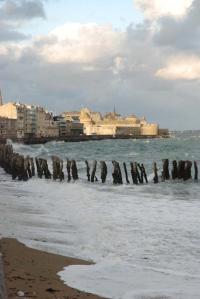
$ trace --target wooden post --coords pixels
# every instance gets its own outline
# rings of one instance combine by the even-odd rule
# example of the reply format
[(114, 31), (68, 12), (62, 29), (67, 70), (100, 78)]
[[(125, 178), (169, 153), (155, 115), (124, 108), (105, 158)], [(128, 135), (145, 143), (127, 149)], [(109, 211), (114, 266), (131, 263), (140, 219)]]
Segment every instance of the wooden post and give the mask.
[(138, 182), (141, 184), (143, 183), (143, 180), (141, 176), (140, 175), (139, 171), (138, 170), (138, 165), (140, 165), (136, 162), (134, 162), (134, 166), (135, 172), (136, 173)]
[(171, 174), (172, 175), (172, 179), (174, 180), (178, 178), (178, 167), (177, 162), (175, 159), (172, 163), (172, 168), (173, 166)]
[(61, 159), (59, 159), (60, 166), (59, 170), (60, 168), (59, 175), (60, 182), (64, 180), (63, 164), (63, 160)]
[(19, 173), (19, 171), (17, 165), (17, 161), (19, 154), (15, 154), (14, 152), (12, 159), (12, 179), (14, 180), (18, 177)]
[(105, 162), (106, 161), (100, 161), (101, 173), (101, 179), (102, 183), (105, 183), (106, 182), (107, 172), (107, 166)]
[(71, 162), (68, 158), (67, 161), (67, 166), (66, 164), (68, 178), (68, 182), (72, 181), (71, 180)]
[(74, 181), (78, 180), (79, 179), (78, 174), (78, 172), (76, 162), (75, 160), (72, 160), (71, 163), (72, 177)]
[(168, 159), (164, 159), (162, 160), (163, 164), (162, 179), (163, 181), (168, 180), (170, 179), (169, 168), (169, 161)]
[(91, 182), (93, 182), (95, 181), (93, 180), (98, 181), (95, 175), (97, 166), (97, 162), (95, 159), (93, 162), (93, 167), (91, 175)]
[(53, 180), (61, 179), (61, 170), (60, 168), (61, 166), (59, 157), (55, 156), (52, 156), (53, 172)]
[(40, 163), (38, 158), (35, 158), (37, 173), (38, 177), (41, 178), (42, 178), (42, 173)]
[(194, 179), (197, 180), (198, 180), (198, 166), (196, 161), (194, 161), (194, 168), (195, 172)]
[(30, 161), (30, 157), (28, 155), (27, 158), (26, 158), (28, 163), (28, 167), (27, 170), (28, 174), (28, 178), (31, 178), (32, 176), (31, 165)]
[(146, 183), (148, 183), (148, 180), (145, 168), (143, 164), (141, 164), (141, 166), (144, 178)]
[(158, 171), (156, 162), (154, 162), (153, 165), (154, 172), (154, 176), (153, 180), (155, 184), (159, 183), (158, 176)]
[(45, 179), (51, 179), (52, 176), (49, 170), (48, 163), (46, 159), (42, 159), (42, 172), (44, 173)]
[(185, 161), (181, 160), (179, 161), (178, 162), (178, 178), (180, 179), (184, 179), (185, 173)]
[(133, 183), (134, 184), (136, 184), (137, 186), (138, 182), (138, 177), (135, 165), (137, 165), (133, 162), (130, 163), (131, 167), (131, 172)]
[(140, 171), (140, 177), (139, 175), (140, 181), (140, 183), (143, 184), (144, 182), (144, 175), (143, 170), (140, 164), (138, 163), (137, 165)]
[(118, 162), (116, 161), (112, 161), (112, 163), (114, 167), (113, 174), (112, 172), (113, 180), (113, 184), (123, 184), (122, 175), (120, 167)]
[(23, 164), (22, 177), (23, 181), (27, 181), (28, 179), (28, 162), (29, 164), (28, 158), (24, 158), (23, 156)]
[(30, 164), (32, 176), (35, 176), (35, 167), (33, 158), (30, 158)]
[(125, 161), (123, 164), (125, 175), (126, 180), (127, 184), (130, 184), (129, 177), (128, 179), (128, 174), (127, 169)]
[(188, 180), (192, 178), (191, 172), (192, 166), (192, 162), (190, 161), (186, 161), (185, 164), (184, 179), (184, 181)]
[(87, 160), (85, 160), (86, 168), (87, 177), (89, 182), (90, 182), (90, 169), (89, 164)]

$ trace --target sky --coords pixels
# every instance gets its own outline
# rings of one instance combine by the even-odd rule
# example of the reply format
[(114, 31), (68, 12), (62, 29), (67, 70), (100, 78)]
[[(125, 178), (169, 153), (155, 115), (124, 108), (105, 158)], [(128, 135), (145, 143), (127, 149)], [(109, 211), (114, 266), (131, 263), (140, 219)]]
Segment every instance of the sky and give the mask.
[(158, 122), (160, 126), (172, 129), (200, 129), (199, 111), (200, 105), (200, 0), (194, 0), (58, 0), (0, 0), (0, 86), (5, 102), (12, 101), (20, 101), (24, 103), (44, 106), (50, 111), (56, 113), (88, 107), (93, 110), (103, 112), (112, 111), (114, 106), (117, 111), (123, 115), (134, 114), (147, 117), (150, 122)]

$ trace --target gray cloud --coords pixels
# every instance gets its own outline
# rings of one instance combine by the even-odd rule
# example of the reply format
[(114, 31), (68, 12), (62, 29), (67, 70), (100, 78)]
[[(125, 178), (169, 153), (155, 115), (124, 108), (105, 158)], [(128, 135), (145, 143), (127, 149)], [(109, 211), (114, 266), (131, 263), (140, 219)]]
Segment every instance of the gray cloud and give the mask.
[(1, 0), (0, 3), (0, 41), (8, 42), (11, 41), (20, 41), (28, 38), (29, 36), (20, 31), (23, 24), (23, 22), (27, 22), (33, 19), (38, 18), (45, 18), (45, 13), (42, 1), (38, 0)]
[(183, 51), (189, 51), (191, 50), (196, 52), (200, 50), (200, 21), (199, 23), (200, 17), (200, 4), (199, 0), (194, 0), (188, 13), (182, 18), (174, 18), (170, 16), (161, 17), (158, 21), (158, 25), (161, 29), (155, 34), (154, 39), (155, 43), (160, 46), (168, 46), (173, 47), (179, 49)]
[(6, 21), (6, 22), (10, 21), (29, 20), (35, 18), (43, 18), (45, 17), (45, 13), (42, 1), (38, 0), (3, 0), (0, 9), (0, 18)]
[(18, 31), (14, 30), (13, 26), (9, 26), (7, 23), (7, 25), (1, 22), (0, 23), (0, 40), (1, 42), (16, 41), (20, 41), (28, 38), (29, 37), (25, 34)]

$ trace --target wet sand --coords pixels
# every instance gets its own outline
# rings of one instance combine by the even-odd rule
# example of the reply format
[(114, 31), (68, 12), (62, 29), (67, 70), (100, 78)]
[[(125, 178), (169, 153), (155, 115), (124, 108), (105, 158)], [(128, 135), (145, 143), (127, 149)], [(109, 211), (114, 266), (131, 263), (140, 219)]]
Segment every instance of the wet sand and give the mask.
[(6, 286), (8, 295), (8, 299), (12, 299), (21, 298), (19, 291), (24, 293), (24, 298), (53, 299), (101, 299), (98, 296), (76, 290), (65, 285), (59, 278), (57, 274), (59, 272), (65, 267), (71, 265), (86, 265), (91, 263), (73, 258), (69, 258), (54, 254), (47, 253), (42, 251), (29, 248), (14, 239), (0, 239), (0, 251), (2, 255)]

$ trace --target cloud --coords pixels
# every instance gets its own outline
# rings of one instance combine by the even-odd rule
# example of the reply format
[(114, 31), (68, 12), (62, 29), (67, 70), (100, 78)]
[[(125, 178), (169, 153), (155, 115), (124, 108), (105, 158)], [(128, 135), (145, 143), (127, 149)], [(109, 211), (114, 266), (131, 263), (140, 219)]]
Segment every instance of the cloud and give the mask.
[(67, 23), (62, 26), (57, 28), (51, 32), (46, 36), (37, 38), (35, 41), (35, 44), (37, 48), (38, 54), (42, 56), (44, 59), (50, 63), (66, 63), (64, 62), (89, 63), (107, 57), (112, 57), (120, 53), (122, 44), (123, 44), (124, 34), (118, 31), (116, 31), (109, 25), (105, 25), (99, 26), (93, 23), (84, 24), (74, 23)]
[(196, 52), (200, 50), (200, 21), (199, 23), (200, 17), (200, 0), (195, 0), (192, 4), (186, 15), (180, 19), (173, 18), (172, 16), (166, 16), (159, 19), (157, 23), (157, 27), (158, 29), (154, 36), (154, 42), (159, 46), (168, 46), (176, 48), (182, 51), (186, 51), (190, 50)]
[(134, 1), (136, 5), (144, 14), (146, 18), (150, 19), (150, 20), (159, 18), (163, 16), (170, 15), (178, 18), (182, 17), (187, 13), (188, 9), (191, 5), (193, 0), (143, 0), (134, 0)]
[(0, 3), (0, 41), (5, 42), (12, 42), (21, 41), (26, 39), (30, 37), (20, 31), (24, 23), (32, 20), (36, 18), (45, 18), (45, 13), (42, 1), (38, 0), (2, 0)]
[(166, 67), (160, 69), (156, 72), (156, 76), (169, 80), (175, 80), (179, 79), (184, 80), (193, 80), (200, 79), (200, 57), (196, 56), (185, 56), (179, 55), (181, 56), (176, 56), (170, 59), (168, 62)]
[[(163, 80), (155, 75), (159, 65), (164, 63), (167, 55), (154, 46), (149, 35), (148, 27), (130, 27), (124, 31), (117, 31), (111, 26), (100, 26), (96, 24), (66, 24), (45, 36), (33, 38), (31, 42), (27, 41), (19, 44), (4, 45), (0, 50), (0, 80), (7, 99), (20, 100), (24, 102), (42, 105), (58, 113), (67, 110), (72, 110), (87, 106), (105, 112), (111, 110), (115, 104), (119, 112), (127, 114), (132, 112), (138, 115), (145, 115), (152, 121), (157, 121), (163, 126), (169, 126), (169, 121), (163, 113), (163, 105), (165, 105), (165, 111), (169, 111), (171, 127), (176, 125), (177, 121), (176, 108), (183, 102), (182, 91), (187, 95), (188, 90), (185, 86), (177, 87), (173, 81)], [(48, 47), (52, 49), (59, 49), (55, 57), (49, 56)], [(200, 92), (198, 85), (195, 94)], [(184, 126), (184, 122), (180, 122), (180, 126)]]
[(4, 24), (4, 23), (0, 21), (0, 40), (1, 42), (16, 41), (14, 42), (19, 41), (27, 39), (28, 37), (27, 35), (18, 31), (13, 28), (13, 26), (9, 26), (8, 24)]
[(44, 18), (45, 14), (43, 5), (42, 1), (38, 0), (30, 1), (32, 0), (4, 0), (6, 1), (2, 1), (2, 3), (0, 6), (0, 16), (1, 20), (3, 20), (7, 22), (9, 21), (28, 20), (35, 18)]

